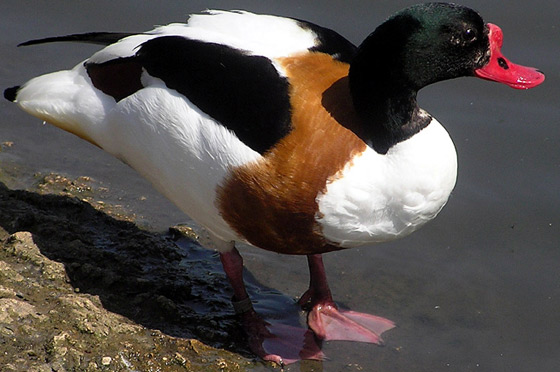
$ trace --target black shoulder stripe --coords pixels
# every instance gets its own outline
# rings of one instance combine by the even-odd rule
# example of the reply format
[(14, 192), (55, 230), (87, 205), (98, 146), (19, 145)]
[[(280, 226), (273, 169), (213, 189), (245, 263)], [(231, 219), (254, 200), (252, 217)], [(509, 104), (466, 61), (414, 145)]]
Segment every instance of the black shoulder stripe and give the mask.
[(134, 93), (143, 87), (141, 83), (141, 79), (142, 67), (135, 57), (116, 58), (103, 63), (85, 63), (85, 67), (93, 85), (98, 89), (111, 96), (118, 101)]
[(37, 39), (31, 40), (18, 44), (18, 46), (27, 46), (47, 43), (56, 42), (83, 42), (104, 45), (109, 45), (114, 43), (121, 39), (135, 34), (133, 33), (102, 32), (90, 32), (92, 33), (75, 34)]
[(357, 47), (345, 38), (336, 32), (332, 30), (307, 21), (296, 19), (299, 26), (305, 29), (309, 29), (317, 35), (319, 43), (318, 45), (310, 49), (310, 51), (315, 51), (325, 53), (331, 55), (335, 59), (346, 63), (350, 63), (357, 51)]
[(150, 75), (162, 79), (168, 87), (177, 91), (185, 96), (204, 112), (234, 132), (242, 142), (261, 154), (273, 147), (279, 140), (289, 133), (291, 126), (291, 116), (288, 80), (280, 76), (268, 58), (248, 55), (236, 49), (223, 45), (188, 39), (180, 36), (162, 36), (148, 41), (142, 44), (136, 56), (141, 64)]

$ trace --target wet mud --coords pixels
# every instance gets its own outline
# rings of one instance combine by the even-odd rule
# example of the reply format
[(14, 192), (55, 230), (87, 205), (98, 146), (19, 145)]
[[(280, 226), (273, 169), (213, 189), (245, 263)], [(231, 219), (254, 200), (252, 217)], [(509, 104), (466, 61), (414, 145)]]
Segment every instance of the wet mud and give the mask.
[(214, 252), (203, 249), (197, 244), (194, 232), (189, 227), (174, 227), (167, 233), (156, 233), (141, 229), (134, 222), (134, 218), (120, 207), (108, 204), (98, 197), (107, 191), (97, 187), (94, 181), (84, 177), (72, 180), (56, 175), (39, 176), (33, 187), (26, 190), (14, 190), (7, 187), (5, 178), (0, 183), (0, 362), (3, 371), (237, 371), (273, 368), (253, 360), (229, 303), (230, 292), (225, 277), (219, 270), (219, 259)]

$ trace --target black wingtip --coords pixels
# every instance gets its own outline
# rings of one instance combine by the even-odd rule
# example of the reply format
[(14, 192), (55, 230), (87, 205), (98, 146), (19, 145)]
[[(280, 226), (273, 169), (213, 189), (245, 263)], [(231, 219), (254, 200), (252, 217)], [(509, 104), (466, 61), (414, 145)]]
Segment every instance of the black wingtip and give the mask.
[(109, 45), (129, 36), (134, 35), (134, 33), (106, 32), (89, 32), (91, 33), (74, 34), (63, 36), (50, 37), (31, 40), (18, 44), (18, 47), (35, 45), (56, 42), (82, 42), (103, 45)]
[(8, 100), (12, 102), (15, 102), (17, 95), (18, 92), (20, 88), (20, 86), (13, 86), (15, 87), (8, 88), (4, 90), (4, 97)]

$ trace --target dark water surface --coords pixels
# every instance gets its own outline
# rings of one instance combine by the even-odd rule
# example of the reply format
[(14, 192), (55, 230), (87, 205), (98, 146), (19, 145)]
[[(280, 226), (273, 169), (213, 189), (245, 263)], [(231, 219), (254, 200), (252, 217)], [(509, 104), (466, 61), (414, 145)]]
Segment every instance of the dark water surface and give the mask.
[[(465, 78), (433, 85), (420, 93), (421, 105), (441, 121), (453, 137), (459, 156), (458, 184), (447, 206), (436, 220), (412, 236), (396, 242), (329, 254), (324, 257), (334, 297), (344, 306), (388, 317), (399, 325), (385, 334), (386, 347), (344, 342), (329, 342), (324, 348), (329, 360), (322, 363), (303, 363), (292, 366), (287, 370), (366, 371), (560, 371), (560, 19), (560, 3), (542, 0), (504, 2), (472, 1), (460, 2), (479, 10), (487, 21), (501, 26), (504, 32), (504, 54), (515, 62), (537, 67), (546, 72), (547, 82), (532, 91), (517, 91), (495, 83)], [(185, 20), (187, 14), (209, 8), (238, 9), (303, 18), (336, 30), (357, 44), (391, 13), (413, 3), (409, 1), (334, 1), (312, 2), (290, 1), (37, 1), (3, 0), (0, 4), (0, 84), (2, 90), (40, 74), (71, 67), (98, 49), (92, 45), (55, 44), (16, 49), (15, 45), (28, 39), (90, 31), (144, 31), (155, 25)], [(154, 230), (189, 220), (126, 166), (89, 144), (29, 116), (4, 100), (0, 101), (0, 143), (14, 142), (9, 151), (0, 152), (0, 172), (16, 166), (21, 170), (21, 186), (27, 184), (35, 172), (56, 172), (73, 176), (88, 175), (107, 185), (118, 202), (141, 215)], [(294, 298), (307, 287), (307, 269), (304, 257), (285, 257), (247, 247), (242, 249), (248, 268), (261, 283)]]

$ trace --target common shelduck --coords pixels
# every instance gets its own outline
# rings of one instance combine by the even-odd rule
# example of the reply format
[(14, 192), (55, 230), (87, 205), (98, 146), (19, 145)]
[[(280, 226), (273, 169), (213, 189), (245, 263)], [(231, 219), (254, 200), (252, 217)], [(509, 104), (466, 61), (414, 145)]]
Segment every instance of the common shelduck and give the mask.
[[(417, 106), (417, 91), (434, 82), (471, 75), (526, 90), (545, 81), (539, 70), (513, 64), (501, 54), (502, 30), (491, 23), (485, 24), (477, 12), (463, 6), (441, 3), (414, 5), (395, 14), (372, 32), (358, 48), (335, 32), (306, 21), (239, 11), (213, 11), (191, 16), (186, 24), (169, 24), (144, 33), (88, 33), (29, 41), (26, 45), (55, 41), (95, 42), (107, 46), (72, 69), (37, 77), (21, 86), (6, 89), (4, 95), (28, 113), (87, 140), (127, 163), (209, 232), (221, 258), (226, 275), (233, 288), (233, 302), (254, 353), (264, 359), (287, 363), (302, 358), (322, 358), (318, 340), (348, 340), (381, 343), (380, 334), (394, 326), (390, 320), (362, 313), (337, 309), (328, 287), (321, 253), (387, 241), (408, 235), (435, 217), (445, 204), (455, 184), (457, 169), (455, 148), (448, 134), (436, 119)], [(266, 322), (254, 311), (242, 278), (243, 261), (233, 242), (243, 242), (278, 253), (308, 255), (311, 285), (298, 302), (307, 309), (309, 330), (297, 330)], [(311, 331), (315, 337), (302, 341)]]

